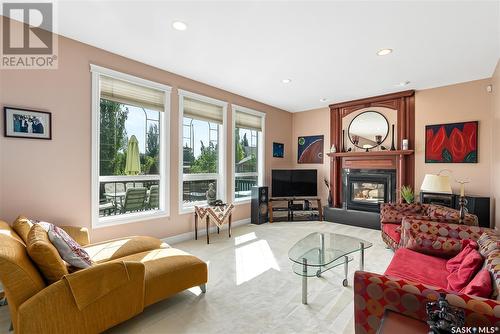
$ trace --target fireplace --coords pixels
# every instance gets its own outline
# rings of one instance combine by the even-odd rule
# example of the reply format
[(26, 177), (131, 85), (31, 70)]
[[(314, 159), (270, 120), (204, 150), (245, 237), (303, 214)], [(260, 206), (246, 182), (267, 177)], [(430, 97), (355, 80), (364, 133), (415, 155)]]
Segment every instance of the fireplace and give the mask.
[(368, 169), (343, 169), (343, 184), (342, 191), (344, 202), (344, 208), (351, 210), (356, 210), (374, 212), (379, 212), (380, 203), (389, 202), (394, 202), (396, 198), (396, 171), (382, 169), (378, 170)]

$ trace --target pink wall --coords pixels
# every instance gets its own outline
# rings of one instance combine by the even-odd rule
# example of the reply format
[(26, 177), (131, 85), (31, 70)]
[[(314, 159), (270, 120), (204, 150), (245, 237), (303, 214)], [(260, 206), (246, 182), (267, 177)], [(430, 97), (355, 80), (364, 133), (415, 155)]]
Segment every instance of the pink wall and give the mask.
[(492, 78), (493, 91), (492, 106), (492, 122), (491, 126), (493, 130), (494, 128), (492, 142), (492, 164), (491, 168), (492, 172), (492, 193), (494, 197), (495, 225), (496, 229), (500, 228), (500, 177), (499, 173), (500, 169), (500, 131), (498, 131), (500, 128), (500, 59), (497, 64), (496, 69)]
[[(91, 227), (91, 75), (89, 65), (94, 64), (164, 84), (172, 86), (170, 147), (171, 155), (170, 192), (170, 218), (158, 219), (95, 229), (92, 233), (93, 241), (136, 234), (166, 237), (193, 231), (193, 214), (178, 215), (178, 191), (179, 177), (178, 172), (179, 156), (178, 101), (177, 88), (183, 89), (260, 111), (266, 113), (266, 158), (265, 165), (267, 181), (270, 177), (270, 169), (278, 167), (288, 168), (292, 165), (291, 142), (292, 114), (259, 102), (165, 71), (105, 51), (64, 37), (59, 37), (59, 68), (55, 70), (0, 70), (0, 105), (50, 111), (52, 115), (53, 137), (52, 141), (17, 139), (0, 137), (0, 219), (11, 221), (19, 214), (60, 224), (64, 224)], [(231, 173), (231, 144), (227, 143), (227, 195), (230, 199), (232, 193)], [(272, 141), (285, 143), (285, 159), (272, 158)], [(236, 207), (233, 221), (249, 218), (249, 204), (243, 204)], [(228, 126), (228, 139), (233, 134)]]
[[(444, 168), (452, 171), (451, 179), (467, 179), (471, 182), (466, 185), (466, 194), (488, 196), (492, 194), (491, 179), (492, 172), (491, 165), (491, 156), (493, 144), (492, 139), (491, 104), (491, 95), (485, 89), (491, 83), (491, 79), (483, 79), (459, 84), (417, 91), (415, 99), (416, 116), (415, 155), (416, 164), (415, 175), (415, 188), (420, 189), (425, 173), (437, 173)], [(437, 164), (425, 163), (425, 125), (458, 122), (479, 120), (479, 137), (478, 164)], [(459, 192), (459, 184), (452, 181), (452, 187), (455, 192)]]
[[(318, 169), (318, 195), (321, 197), (323, 205), (327, 205), (328, 191), (323, 181), (324, 178), (330, 179), (329, 170), (329, 157), (325, 154), (329, 152), (330, 144), (330, 116), (329, 107), (316, 109), (293, 114), (292, 138), (291, 142), (293, 154), (293, 160), (294, 168), (314, 169)], [(298, 145), (297, 141), (299, 136), (318, 135), (323, 135), (325, 136), (324, 147), (324, 160), (323, 164), (297, 164), (297, 158)]]

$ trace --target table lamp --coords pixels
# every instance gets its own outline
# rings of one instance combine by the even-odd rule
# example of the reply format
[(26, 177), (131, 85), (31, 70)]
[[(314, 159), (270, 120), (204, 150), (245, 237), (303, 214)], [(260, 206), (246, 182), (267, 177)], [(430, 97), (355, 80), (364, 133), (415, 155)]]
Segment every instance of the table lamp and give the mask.
[(420, 190), (424, 192), (437, 193), (452, 194), (452, 188), (451, 188), (449, 176), (445, 175), (435, 174), (426, 174), (422, 184)]

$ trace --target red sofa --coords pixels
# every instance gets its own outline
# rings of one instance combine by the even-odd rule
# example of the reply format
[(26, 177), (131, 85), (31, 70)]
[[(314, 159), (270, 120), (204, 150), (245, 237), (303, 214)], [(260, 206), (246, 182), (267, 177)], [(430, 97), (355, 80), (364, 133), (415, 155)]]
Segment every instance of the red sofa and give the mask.
[[(460, 217), (459, 211), (454, 209), (438, 205), (413, 203), (412, 204), (402, 203), (381, 203), (380, 216), (382, 238), (387, 245), (394, 250), (398, 249), (401, 236), (401, 225), (404, 218), (410, 219), (448, 223), (453, 223), (458, 224)], [(466, 214), (464, 222), (465, 225), (478, 226), (478, 220), (477, 216), (470, 214)]]
[[(437, 299), (440, 293), (445, 293), (447, 301), (452, 305), (464, 309), (467, 326), (500, 326), (500, 299), (498, 295), (500, 284), (500, 238), (494, 230), (472, 226), (427, 221), (414, 219), (402, 222), (402, 238), (393, 258), (384, 275), (359, 271), (355, 273), (354, 284), (355, 333), (376, 333), (386, 308), (423, 321), (427, 318), (425, 307), (426, 302)], [(456, 244), (465, 244), (462, 240), (475, 240), (479, 246), (480, 258), (484, 268), (488, 271), (493, 291), (489, 298), (483, 298), (457, 291), (453, 291), (448, 288), (448, 277), (450, 273), (445, 266), (448, 259), (460, 252), (460, 248), (455, 247)], [(476, 273), (470, 279), (475, 279)]]

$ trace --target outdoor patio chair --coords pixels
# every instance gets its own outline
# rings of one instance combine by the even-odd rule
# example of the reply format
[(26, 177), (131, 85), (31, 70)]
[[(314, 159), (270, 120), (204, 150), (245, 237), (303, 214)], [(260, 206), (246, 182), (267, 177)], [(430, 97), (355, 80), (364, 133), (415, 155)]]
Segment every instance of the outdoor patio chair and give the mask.
[(154, 209), (159, 208), (159, 186), (157, 185), (152, 185), (150, 188), (149, 199), (148, 197), (147, 203), (147, 207), (150, 209)]
[(125, 186), (127, 188), (125, 189), (133, 188), (137, 188), (144, 187), (143, 182), (127, 182)]
[(131, 188), (127, 189), (124, 200), (123, 199), (123, 204), (118, 204), (119, 209), (121, 213), (139, 211), (144, 210), (146, 199), (146, 188), (142, 187), (140, 188)]

